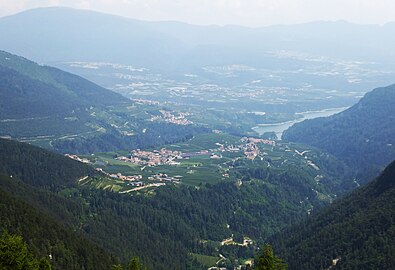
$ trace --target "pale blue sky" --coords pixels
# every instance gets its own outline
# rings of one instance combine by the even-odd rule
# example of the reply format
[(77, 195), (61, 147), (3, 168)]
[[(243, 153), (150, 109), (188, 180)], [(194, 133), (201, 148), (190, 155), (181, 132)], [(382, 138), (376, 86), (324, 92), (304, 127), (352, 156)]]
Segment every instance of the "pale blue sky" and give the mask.
[(88, 9), (144, 20), (174, 20), (203, 25), (215, 24), (222, 25), (231, 24), (253, 26), (262, 26), (274, 24), (287, 24), (300, 23), (319, 20), (345, 20), (357, 23), (372, 23), (381, 24), (391, 21), (395, 21), (395, 0), (390, 0), (0, 0), (0, 16), (10, 15), (26, 9), (48, 6), (63, 6)]

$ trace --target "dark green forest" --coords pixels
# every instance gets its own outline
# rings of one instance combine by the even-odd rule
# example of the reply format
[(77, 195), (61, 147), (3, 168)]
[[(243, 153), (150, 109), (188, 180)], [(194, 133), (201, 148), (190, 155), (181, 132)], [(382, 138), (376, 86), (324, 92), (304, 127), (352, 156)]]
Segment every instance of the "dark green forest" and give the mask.
[(395, 84), (387, 87), (378, 88), (368, 93), (355, 105), (345, 111), (330, 117), (307, 120), (294, 125), (284, 132), (283, 139), (313, 146), (320, 148), (330, 153), (343, 160), (349, 165), (355, 168), (363, 170), (376, 167), (383, 167), (395, 159), (395, 139), (393, 135), (395, 132), (395, 108), (393, 101), (395, 98)]
[(40, 259), (37, 258), (31, 253), (26, 244), (21, 236), (11, 235), (5, 232), (0, 236), (0, 268), (3, 269), (26, 270), (51, 270), (52, 268), (49, 261), (51, 257), (46, 258), (44, 257)]
[(287, 229), (270, 240), (274, 243), (274, 248), (288, 264), (290, 269), (328, 269), (332, 264), (332, 260), (338, 259), (335, 269), (395, 269), (395, 248), (394, 244), (395, 230), (395, 162), (392, 162), (379, 177), (366, 186), (359, 189), (342, 199), (337, 200), (330, 206), (298, 225)]
[(1, 211), (0, 228), (1, 232), (8, 232), (21, 235), (27, 240), (29, 249), (36, 256), (48, 258), (51, 254), (52, 259), (51, 263), (55, 269), (109, 269), (115, 261), (112, 257), (96, 244), (71, 228), (67, 225), (77, 219), (78, 205), (44, 191), (39, 191), (32, 187), (25, 185), (16, 179), (1, 175), (0, 202)]
[[(88, 239), (93, 245), (84, 247), (106, 254), (103, 266), (108, 266), (109, 262), (125, 262), (137, 254), (150, 269), (201, 269), (200, 265), (189, 256), (190, 252), (214, 256), (218, 252), (211, 243), (221, 241), (233, 234), (237, 237), (246, 235), (263, 243), (265, 239), (288, 225), (295, 224), (304, 217), (310, 208), (318, 209), (329, 203), (319, 199), (306, 182), (307, 177), (297, 170), (291, 170), (280, 173), (270, 170), (244, 169), (234, 172), (249, 176), (241, 183), (232, 181), (198, 187), (178, 186), (167, 186), (157, 190), (154, 196), (148, 196), (144, 194), (124, 195), (77, 185), (77, 180), (85, 176), (102, 177), (93, 168), (49, 151), (30, 145), (3, 139), (0, 143), (0, 171), (5, 175), (0, 183), (5, 207), (19, 204), (15, 211), (25, 211), (43, 216), (40, 220), (46, 223), (32, 226), (36, 217), (23, 215), (8, 209), (4, 214), (2, 228), (12, 232), (21, 232), (28, 240), (36, 245), (33, 249), (40, 256), (50, 251), (55, 244), (43, 244), (51, 241), (44, 237), (34, 236), (46, 227), (48, 223), (55, 222), (61, 225), (55, 227), (74, 232), (69, 238), (77, 237), (74, 233)], [(63, 243), (72, 251), (55, 254), (53, 258), (55, 266), (66, 262), (76, 262), (75, 269), (80, 266), (79, 252), (73, 252), (80, 247)], [(54, 231), (53, 238), (60, 242), (67, 238)], [(231, 257), (235, 255), (234, 250), (222, 250)], [(239, 251), (245, 257), (254, 255), (249, 251)], [(307, 196), (311, 197), (307, 203), (299, 204)], [(84, 265), (91, 265), (90, 257), (87, 257)]]

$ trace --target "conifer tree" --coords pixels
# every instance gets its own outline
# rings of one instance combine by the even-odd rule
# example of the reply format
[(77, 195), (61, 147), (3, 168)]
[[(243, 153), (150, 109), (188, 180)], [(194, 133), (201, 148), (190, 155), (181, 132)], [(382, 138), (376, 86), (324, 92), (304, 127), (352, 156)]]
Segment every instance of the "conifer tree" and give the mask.
[(21, 236), (11, 235), (4, 231), (0, 238), (0, 269), (26, 270), (51, 270), (51, 266), (49, 262), (43, 257), (39, 262), (28, 249), (26, 244)]
[(268, 244), (266, 244), (263, 248), (262, 252), (258, 257), (256, 261), (255, 270), (285, 270), (287, 269), (287, 265), (278, 257), (274, 255), (272, 247)]

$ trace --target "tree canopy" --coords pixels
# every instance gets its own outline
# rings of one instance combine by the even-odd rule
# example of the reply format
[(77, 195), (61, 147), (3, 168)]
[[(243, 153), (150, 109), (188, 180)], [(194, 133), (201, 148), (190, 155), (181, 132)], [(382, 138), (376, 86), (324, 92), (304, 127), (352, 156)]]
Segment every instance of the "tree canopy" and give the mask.
[(257, 270), (286, 270), (287, 266), (279, 257), (275, 256), (272, 248), (271, 245), (267, 244), (263, 247), (261, 254), (258, 257), (256, 261), (256, 265), (254, 269)]

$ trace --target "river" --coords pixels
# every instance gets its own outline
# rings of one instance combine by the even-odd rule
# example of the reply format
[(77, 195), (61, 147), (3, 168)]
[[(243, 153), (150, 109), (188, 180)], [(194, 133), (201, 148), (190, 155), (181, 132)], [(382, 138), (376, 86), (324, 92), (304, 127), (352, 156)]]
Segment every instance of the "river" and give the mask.
[(318, 111), (311, 111), (296, 113), (297, 114), (302, 115), (302, 117), (298, 119), (290, 121), (270, 124), (260, 124), (252, 129), (258, 133), (258, 134), (262, 134), (266, 132), (275, 132), (278, 138), (281, 139), (282, 135), (283, 132), (294, 124), (300, 122), (301, 122), (307, 119), (312, 119), (320, 117), (325, 117), (330, 116), (343, 111), (349, 107), (344, 107), (340, 108), (334, 108), (326, 109)]

